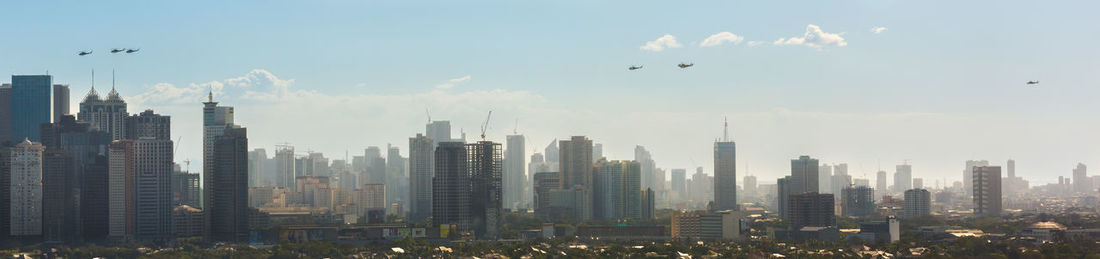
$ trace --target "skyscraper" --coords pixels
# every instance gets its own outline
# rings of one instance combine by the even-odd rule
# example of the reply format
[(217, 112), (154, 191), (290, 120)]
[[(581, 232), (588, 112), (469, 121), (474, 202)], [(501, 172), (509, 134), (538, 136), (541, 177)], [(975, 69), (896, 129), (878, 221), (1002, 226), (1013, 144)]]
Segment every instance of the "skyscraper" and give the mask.
[(725, 121), (722, 140), (714, 142), (714, 208), (716, 210), (738, 210), (737, 202), (738, 203), (736, 191), (737, 190), (736, 181), (736, 150), (734, 141), (730, 140), (728, 134), (728, 122)]
[[(46, 148), (44, 174), (45, 201), (43, 210), (56, 217), (48, 217), (44, 223), (45, 241), (72, 242), (90, 241), (97, 242), (102, 241), (107, 237), (108, 205), (108, 170), (109, 164), (107, 150), (112, 138), (108, 133), (96, 130), (87, 123), (77, 121), (72, 115), (65, 115), (60, 122), (40, 125), (40, 134), (42, 143)], [(57, 163), (69, 163), (61, 166)]]
[[(650, 190), (651, 193), (653, 188), (642, 188), (640, 183), (641, 175), (641, 163), (634, 161), (622, 161), (623, 171), (622, 195), (623, 201), (623, 213), (622, 217), (633, 219), (642, 219), (644, 214), (642, 190)], [(652, 199), (648, 201), (654, 202)]]
[[(204, 192), (201, 207), (206, 207), (209, 200), (208, 195), (213, 184), (210, 177), (215, 165), (214, 146), (217, 137), (222, 135), (228, 126), (233, 125), (234, 121), (234, 116), (233, 107), (225, 106), (219, 106), (213, 100), (212, 91), (208, 96), (208, 101), (203, 103), (203, 156), (202, 179)], [(209, 218), (211, 213), (207, 212), (203, 214)]]
[(248, 147), (247, 130), (237, 125), (226, 125), (224, 130), (221, 130), (213, 143), (213, 170), (204, 172), (208, 185), (204, 186), (206, 205), (204, 212), (207, 220), (209, 239), (213, 241), (230, 242), (247, 242), (249, 237), (248, 216), (248, 163), (247, 159)]
[(44, 147), (40, 144), (25, 140), (15, 146), (10, 153), (10, 213), (10, 233), (5, 233), (14, 236), (38, 236), (42, 234), (42, 224), (44, 215), (42, 210), (43, 196), (43, 157)]
[(849, 217), (868, 217), (873, 215), (876, 207), (873, 198), (874, 192), (872, 188), (863, 186), (856, 186), (854, 187), (846, 187), (842, 189), (841, 200), (842, 215)]
[(931, 207), (931, 197), (930, 192), (924, 189), (912, 189), (905, 191), (904, 198), (903, 217), (909, 218), (916, 217), (926, 216), (930, 215)]
[(287, 188), (292, 191), (296, 191), (296, 185), (293, 180), (298, 176), (296, 173), (296, 168), (295, 164), (296, 160), (294, 156), (294, 147), (286, 144), (281, 145), (276, 145), (275, 159), (276, 173), (275, 185), (278, 187)]
[(544, 150), (545, 162), (549, 168), (547, 172), (560, 172), (560, 165), (559, 161), (560, 155), (558, 144), (558, 140), (554, 139), (548, 145)]
[(470, 221), (476, 238), (483, 240), (499, 240), (503, 214), (502, 193), (502, 153), (501, 144), (483, 140), (466, 145), (471, 189), (470, 194)]
[(136, 167), (136, 156), (134, 140), (121, 140), (112, 142), (109, 148), (108, 201), (108, 237), (112, 240), (118, 241), (129, 240), (133, 238), (134, 232), (135, 196), (134, 191)]
[[(561, 189), (565, 190), (578, 189), (583, 192), (582, 199), (578, 204), (586, 204), (591, 207), (592, 201), (593, 175), (593, 161), (591, 161), (592, 141), (584, 136), (575, 136), (568, 140), (563, 140), (559, 141), (560, 153), (559, 161), (561, 173)], [(578, 212), (577, 219), (582, 221), (592, 218), (592, 208), (575, 208), (574, 211)]]
[(817, 181), (819, 167), (817, 159), (813, 159), (808, 156), (800, 156), (799, 159), (791, 159), (791, 171), (790, 194), (798, 194), (810, 192), (818, 192), (818, 179)]
[(93, 86), (80, 104), (80, 109), (77, 115), (79, 120), (90, 123), (92, 128), (101, 131), (108, 132), (113, 140), (118, 140), (126, 137), (125, 120), (128, 115), (127, 110), (127, 105), (113, 86), (106, 99), (102, 99), (95, 90)]
[(526, 173), (526, 164), (525, 139), (523, 135), (508, 135), (506, 138), (507, 149), (505, 150), (504, 161), (505, 162), (503, 180), (504, 184), (503, 195), (503, 203), (505, 208), (512, 209), (526, 208), (523, 189), (527, 178)]
[(875, 195), (875, 201), (879, 200), (883, 194), (887, 193), (888, 184), (887, 175), (888, 174), (884, 171), (881, 170), (876, 173), (876, 184), (875, 189), (877, 192)]
[(963, 183), (965, 194), (967, 196), (973, 196), (973, 167), (978, 166), (988, 166), (989, 162), (986, 160), (979, 160), (981, 161), (973, 160), (968, 160), (965, 162), (966, 166), (964, 170)]
[[(451, 127), (449, 121), (429, 121), (430, 122), (426, 125), (426, 129), (425, 133), (427, 137), (434, 141), (436, 144), (433, 148), (437, 146), (441, 142), (445, 142), (452, 141)], [(369, 160), (369, 153), (368, 158)]]
[(677, 201), (682, 200), (686, 200), (688, 199), (686, 191), (686, 169), (671, 169), (670, 189), (673, 195)]
[(836, 226), (836, 220), (834, 212), (834, 199), (832, 194), (819, 194), (815, 192), (810, 192), (799, 194), (793, 194), (789, 196), (789, 217), (790, 225), (792, 230), (797, 230), (803, 227), (821, 227)]
[(642, 146), (635, 146), (635, 152), (634, 161), (641, 163), (641, 182), (643, 188), (648, 188), (659, 189), (657, 184), (655, 175), (656, 173), (656, 164), (652, 157), (651, 153)]
[(1087, 169), (1086, 165), (1082, 163), (1078, 163), (1072, 171), (1072, 175), (1073, 191), (1080, 193), (1087, 193), (1092, 194), (1094, 191), (1090, 180), (1087, 174)]
[[(407, 159), (401, 156), (399, 148), (393, 145), (387, 144), (386, 171), (387, 203), (392, 204), (403, 204), (407, 205), (408, 201), (408, 179), (405, 173)], [(404, 215), (399, 211), (391, 211), (390, 213), (396, 214), (403, 217)]]
[(818, 172), (818, 179), (819, 193), (829, 193), (838, 194), (838, 192), (834, 192), (832, 187), (833, 175), (833, 166), (826, 164), (820, 164)]
[(902, 165), (896, 165), (896, 171), (894, 177), (894, 190), (898, 193), (902, 193), (907, 190), (912, 189), (912, 170), (911, 165), (904, 164)]
[(622, 161), (610, 161), (602, 160), (596, 164), (593, 188), (593, 196), (594, 218), (603, 219), (617, 219), (623, 217), (624, 199), (623, 195), (624, 185), (624, 166)]
[(534, 195), (533, 200), (536, 213), (542, 216), (546, 216), (546, 211), (551, 202), (551, 196), (550, 194), (551, 190), (559, 189), (560, 183), (560, 173), (556, 172), (540, 172), (535, 173), (534, 184)]
[(267, 157), (266, 150), (262, 148), (256, 148), (248, 153), (248, 170), (249, 180), (248, 187), (257, 187), (262, 185), (262, 181), (264, 169), (264, 162), (268, 159)]
[(52, 76), (46, 75), (12, 75), (11, 100), (11, 125), (11, 140), (14, 144), (25, 140), (29, 140), (33, 142), (40, 142), (40, 124), (51, 123), (51, 94)]
[(464, 142), (438, 142), (434, 153), (435, 165), (435, 172), (432, 180), (433, 206), (432, 212), (434, 224), (443, 225), (455, 224), (460, 231), (470, 231), (470, 178), (467, 163), (467, 152)]
[(776, 188), (777, 193), (776, 198), (776, 209), (781, 219), (789, 219), (789, 201), (791, 190), (791, 176), (785, 176), (777, 179)]
[(125, 130), (124, 138), (129, 139), (145, 139), (147, 138), (165, 140), (171, 140), (170, 116), (164, 116), (157, 114), (152, 110), (146, 110), (138, 114), (129, 116), (124, 118)]
[(171, 226), (173, 205), (172, 201), (171, 184), (173, 169), (173, 143), (169, 134), (170, 124), (170, 117), (156, 114), (151, 110), (147, 110), (139, 115), (131, 116), (126, 119), (126, 125), (135, 127), (127, 134), (135, 138), (134, 143), (135, 170), (134, 179), (134, 213), (135, 225), (134, 234), (136, 239), (158, 242), (165, 242), (173, 238)]
[(366, 170), (365, 175), (360, 176), (361, 183), (380, 184), (386, 184), (386, 160), (382, 156), (380, 148), (376, 146), (370, 146), (364, 150), (364, 156), (366, 160)]
[(411, 221), (416, 222), (424, 219), (432, 215), (432, 178), (434, 174), (434, 149), (434, 141), (425, 135), (417, 134), (415, 137), (409, 138), (409, 185), (410, 199), (409, 208), (410, 212), (408, 217)]
[(70, 110), (70, 90), (69, 85), (63, 84), (54, 84), (53, 87), (53, 122), (57, 122), (60, 121), (63, 115), (69, 114)]
[(973, 180), (972, 184), (974, 208), (974, 214), (980, 216), (996, 216), (1000, 214), (1002, 207), (1001, 184), (1001, 168), (998, 166), (975, 166), (973, 169)]
[(14, 140), (12, 139), (12, 114), (13, 110), (12, 101), (12, 88), (11, 84), (0, 84), (0, 143)]

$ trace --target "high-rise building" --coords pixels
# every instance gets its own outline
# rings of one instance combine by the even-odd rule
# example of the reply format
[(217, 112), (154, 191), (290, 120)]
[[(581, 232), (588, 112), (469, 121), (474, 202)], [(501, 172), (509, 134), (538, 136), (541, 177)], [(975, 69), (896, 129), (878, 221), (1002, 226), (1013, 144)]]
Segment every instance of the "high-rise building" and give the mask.
[(870, 217), (875, 213), (874, 192), (872, 188), (863, 186), (855, 186), (853, 187), (845, 187), (842, 191), (841, 205), (842, 215), (849, 217)]
[(785, 176), (777, 179), (776, 188), (777, 193), (776, 198), (776, 209), (781, 219), (789, 219), (789, 201), (791, 190), (791, 176)]
[(624, 185), (623, 187), (624, 167), (622, 161), (610, 161), (602, 160), (596, 163), (594, 182), (592, 187), (593, 195), (593, 205), (594, 213), (593, 217), (599, 219), (620, 219), (623, 215), (624, 199), (623, 195)]
[(560, 172), (560, 161), (560, 150), (558, 146), (558, 139), (553, 139), (544, 150), (545, 162), (549, 168), (547, 172)]
[(1000, 214), (1002, 207), (1001, 184), (1001, 168), (998, 166), (973, 166), (972, 182), (974, 214), (980, 216), (996, 216)]
[(642, 146), (638, 145), (635, 149), (634, 161), (641, 163), (641, 180), (643, 188), (650, 188), (659, 189), (655, 179), (656, 169), (656, 165), (651, 153)]
[(688, 199), (687, 195), (686, 176), (686, 169), (670, 169), (670, 184), (670, 189), (672, 193), (673, 199), (677, 201), (684, 200)]
[(654, 191), (648, 188), (640, 191), (641, 200), (640, 202), (641, 206), (641, 210), (640, 215), (642, 220), (648, 220), (654, 218), (655, 212), (656, 210), (655, 205), (656, 207), (655, 199), (656, 199)]
[[(425, 135), (433, 141), (436, 145), (433, 146), (433, 150), (440, 142), (445, 142), (452, 141), (451, 127), (449, 121), (429, 121), (426, 127)], [(368, 153), (368, 159), (370, 156)]]
[(70, 89), (69, 85), (65, 84), (53, 84), (53, 100), (53, 122), (57, 122), (60, 121), (62, 116), (70, 113)]
[[(11, 197), (11, 162), (10, 155), (12, 150), (9, 146), (6, 138), (0, 138), (0, 242), (7, 242), (10, 232), (10, 221), (11, 217), (10, 213)], [(7, 108), (5, 106), (0, 105), (0, 112)]]
[(126, 103), (114, 88), (109, 92), (106, 99), (102, 99), (95, 90), (93, 86), (80, 104), (79, 112), (77, 116), (79, 120), (90, 123), (92, 128), (101, 131), (108, 132), (113, 140), (117, 140), (126, 138), (125, 121), (128, 116)]
[(760, 193), (756, 176), (750, 175), (746, 175), (743, 179), (743, 190), (744, 190), (743, 194), (752, 197), (759, 197)]
[(505, 162), (503, 180), (504, 184), (503, 195), (503, 203), (506, 209), (513, 209), (526, 208), (524, 196), (524, 188), (527, 177), (525, 172), (526, 166), (525, 140), (523, 135), (508, 135), (506, 139), (507, 150), (505, 150), (504, 161)]
[(736, 151), (735, 142), (729, 139), (728, 128), (728, 122), (725, 122), (722, 139), (714, 143), (714, 193), (714, 210), (738, 210), (736, 176)]
[(652, 193), (653, 188), (641, 188), (641, 164), (636, 161), (622, 161), (623, 171), (623, 182), (622, 186), (623, 210), (623, 217), (631, 219), (642, 219), (644, 214), (642, 191), (643, 189), (648, 190)]
[(546, 163), (542, 153), (535, 153), (530, 156), (530, 160), (528, 164), (527, 179), (524, 185), (525, 190), (524, 197), (525, 201), (528, 205), (528, 208), (536, 208), (536, 199), (535, 188), (536, 184), (535, 177), (535, 173), (549, 171), (549, 167)]
[(1073, 191), (1080, 193), (1087, 193), (1091, 194), (1095, 191), (1087, 174), (1087, 169), (1086, 165), (1082, 163), (1078, 163), (1072, 171), (1072, 175)]
[(963, 178), (965, 196), (973, 196), (972, 182), (973, 184), (973, 167), (978, 166), (990, 166), (989, 162), (986, 160), (966, 160)]
[(248, 175), (249, 182), (248, 185), (250, 187), (254, 187), (263, 186), (262, 181), (264, 169), (264, 162), (268, 159), (267, 156), (266, 150), (262, 148), (256, 148), (248, 153), (248, 170), (249, 168)]
[(108, 180), (108, 236), (116, 240), (132, 239), (156, 242), (165, 242), (172, 239), (172, 211), (174, 207), (171, 181), (173, 177), (173, 142), (168, 139), (155, 139), (150, 136), (134, 140), (127, 139), (116, 141), (110, 145), (110, 160)]
[(826, 164), (820, 164), (818, 172), (818, 177), (819, 193), (830, 193), (837, 194), (837, 192), (833, 192), (832, 184), (833, 178), (833, 166)]
[(913, 189), (923, 189), (924, 187), (922, 178), (912, 178), (912, 183)]
[[(844, 188), (851, 186), (853, 181), (852, 176), (848, 174), (848, 164), (844, 163), (832, 165), (832, 174), (829, 186), (830, 193), (837, 194), (841, 193)], [(838, 194), (833, 196), (839, 198)]]
[(878, 193), (875, 194), (875, 201), (880, 200), (883, 195), (887, 193), (888, 184), (887, 175), (888, 174), (884, 171), (881, 170), (876, 173), (876, 182), (875, 189)]
[(14, 140), (12, 139), (12, 114), (13, 110), (12, 101), (12, 84), (0, 84), (0, 143)]
[(790, 194), (798, 194), (812, 192), (816, 192), (819, 190), (818, 185), (819, 181), (817, 180), (819, 167), (817, 159), (813, 159), (808, 156), (800, 156), (799, 159), (791, 159), (791, 169)]
[(813, 192), (798, 194), (793, 194), (789, 196), (789, 218), (791, 229), (796, 230), (806, 227), (823, 227), (836, 226), (836, 221), (834, 211), (834, 199), (832, 194), (821, 194)]
[[(360, 176), (361, 183), (382, 184), (386, 184), (386, 173), (387, 171), (385, 158), (382, 157), (382, 153), (380, 148), (376, 146), (370, 146), (364, 150), (364, 156), (366, 160), (366, 167), (365, 175)], [(308, 176), (312, 174), (304, 174)]]
[(12, 78), (10, 110), (11, 112), (11, 140), (14, 144), (25, 140), (29, 140), (33, 142), (40, 142), (40, 124), (51, 123), (51, 94), (52, 76), (46, 75), (13, 75)]
[(604, 157), (603, 154), (603, 144), (601, 143), (595, 143), (593, 146), (593, 161), (599, 161), (599, 159)]
[(906, 190), (912, 189), (912, 170), (911, 165), (905, 164), (896, 166), (896, 171), (894, 175), (894, 191), (897, 193), (902, 193)]
[(909, 218), (916, 217), (926, 216), (930, 215), (931, 207), (931, 196), (930, 192), (924, 189), (913, 189), (905, 191), (904, 196), (903, 217)]
[(503, 221), (502, 186), (502, 151), (501, 144), (483, 140), (466, 145), (467, 153), (467, 167), (469, 171), (471, 191), (466, 195), (470, 195), (470, 213), (471, 225), (476, 238), (483, 240), (495, 240), (500, 238), (501, 225)]
[(461, 231), (470, 231), (470, 178), (467, 166), (467, 152), (464, 142), (438, 142), (434, 154), (435, 171), (432, 183), (433, 202), (432, 203), (433, 223), (440, 225), (455, 225)]
[[(217, 137), (222, 135), (229, 126), (234, 124), (234, 111), (233, 107), (225, 106), (219, 106), (213, 100), (212, 92), (210, 91), (207, 102), (203, 102), (203, 163), (202, 170), (203, 174), (201, 177), (203, 193), (202, 198), (203, 203), (199, 205), (205, 210), (204, 214), (208, 219), (212, 214), (206, 204), (209, 200), (208, 195), (213, 184), (210, 177), (215, 166), (214, 147)], [(207, 220), (207, 224), (211, 223)]]
[(560, 188), (560, 173), (556, 172), (540, 172), (535, 173), (533, 190), (534, 188), (534, 195), (533, 199), (534, 203), (534, 208), (537, 214), (544, 216), (546, 215), (546, 210), (549, 206), (551, 202), (550, 191)]
[(45, 149), (41, 144), (24, 140), (13, 148), (10, 153), (10, 179), (9, 183), (10, 197), (9, 225), (10, 230), (9, 234), (14, 237), (23, 236), (38, 236), (42, 234), (43, 217), (52, 215), (44, 215), (42, 210), (43, 200), (43, 153)]
[(248, 216), (248, 165), (247, 161), (248, 145), (247, 133), (246, 129), (235, 125), (228, 125), (220, 131), (213, 143), (213, 166), (210, 171), (205, 171), (204, 177), (209, 184), (204, 186), (205, 207), (204, 211), (209, 227), (206, 232), (209, 236), (209, 240), (224, 242), (247, 242), (249, 237)]
[[(593, 204), (592, 199), (593, 177), (593, 161), (591, 161), (592, 141), (584, 136), (575, 136), (568, 140), (559, 140), (560, 154), (559, 162), (561, 171), (561, 180), (562, 186), (558, 189), (569, 190), (580, 188), (584, 193), (582, 195), (583, 200), (576, 204)], [(592, 218), (592, 208), (575, 208), (574, 211), (578, 212), (577, 219), (583, 221)]]
[(173, 205), (177, 206), (186, 205), (196, 209), (201, 202), (200, 198), (201, 190), (200, 174), (181, 170), (175, 170), (172, 181), (171, 181), (174, 200)]
[(409, 208), (410, 212), (408, 217), (412, 222), (417, 222), (431, 216), (432, 214), (432, 178), (434, 174), (434, 142), (431, 138), (418, 133), (415, 137), (409, 138), (409, 194), (410, 199)]
[(166, 116), (157, 114), (152, 110), (146, 110), (141, 113), (129, 116), (124, 118), (125, 139), (150, 139), (171, 140), (170, 116)]
[[(58, 215), (46, 219), (44, 223), (45, 241), (52, 242), (72, 242), (79, 243), (85, 241), (100, 242), (107, 238), (108, 204), (108, 170), (109, 164), (107, 150), (112, 138), (108, 133), (96, 130), (87, 123), (79, 122), (71, 115), (65, 115), (60, 122), (41, 125), (39, 134), (46, 149), (46, 164), (44, 168), (44, 195), (45, 203), (43, 208), (47, 215)], [(61, 166), (57, 163), (69, 163)]]
[[(387, 144), (386, 172), (387, 202), (391, 204), (404, 204), (408, 202), (408, 179), (406, 173), (406, 165), (407, 159), (401, 155), (399, 147)], [(391, 211), (390, 213), (404, 217), (403, 214)]]
[(286, 144), (281, 145), (276, 145), (275, 160), (276, 172), (275, 187), (288, 188), (291, 192), (296, 191), (296, 185), (294, 181), (298, 175), (296, 172), (296, 165), (295, 167), (296, 160), (294, 154), (294, 147)]

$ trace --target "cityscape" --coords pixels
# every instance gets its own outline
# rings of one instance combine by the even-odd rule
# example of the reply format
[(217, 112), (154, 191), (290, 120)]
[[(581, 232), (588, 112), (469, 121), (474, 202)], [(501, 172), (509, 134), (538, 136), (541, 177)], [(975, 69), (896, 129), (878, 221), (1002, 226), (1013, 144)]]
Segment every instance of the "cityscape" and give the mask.
[[(116, 16), (81, 28), (95, 29), (148, 18), (150, 24), (134, 25), (135, 36), (114, 31), (110, 40), (76, 40), (65, 44), (0, 43), (0, 97), (0, 256), (11, 258), (980, 258), (1100, 258), (1100, 175), (1087, 170), (1100, 154), (1094, 146), (1095, 115), (1096, 77), (1061, 76), (1100, 68), (1098, 52), (1073, 43), (1063, 47), (1025, 51), (1009, 42), (971, 57), (963, 67), (1004, 62), (1010, 65), (975, 68), (975, 75), (998, 75), (997, 86), (952, 71), (955, 57), (935, 58), (940, 49), (912, 47), (919, 57), (897, 57), (897, 49), (853, 50), (898, 33), (929, 33), (912, 21), (875, 16), (875, 23), (831, 14), (804, 22), (774, 41), (739, 21), (693, 40), (686, 36), (703, 25), (681, 24), (590, 39), (593, 50), (570, 45), (585, 41), (519, 34), (508, 37), (455, 36), (491, 28), (500, 32), (539, 29), (550, 33), (577, 25), (558, 12), (597, 22), (602, 16), (572, 9), (614, 10), (620, 3), (483, 5), (380, 3), (276, 3), (260, 7), (227, 2), (222, 10), (192, 10), (190, 5), (141, 4), (125, 10), (148, 10), (158, 18), (111, 10)], [(565, 46), (523, 52), (548, 64), (438, 61), (418, 70), (396, 56), (426, 63), (423, 52), (469, 48), (463, 55), (498, 62), (516, 55), (514, 48), (493, 41), (537, 40)], [(250, 27), (254, 23), (277, 23), (276, 33), (316, 33), (279, 42), (245, 32), (222, 33), (219, 28)], [(319, 41), (367, 53), (336, 54), (318, 47), (318, 58), (287, 55), (272, 61), (285, 46), (314, 46)], [(846, 56), (920, 74), (935, 69), (944, 74), (843, 76), (880, 69), (846, 65)], [(189, 33), (220, 40), (240, 56), (214, 49), (211, 56), (174, 38)], [(739, 3), (686, 4), (702, 13), (721, 12), (720, 8), (776, 11), (775, 6)], [(911, 16), (904, 8), (937, 8), (942, 4), (842, 4)], [(49, 29), (81, 23), (67, 20), (0, 28), (0, 34), (31, 33), (34, 24)], [(878, 89), (844, 85), (911, 84), (917, 77), (933, 81), (924, 90)], [(453, 45), (416, 48), (417, 32), (454, 40)], [(1037, 61), (1048, 67), (1025, 73), (1020, 62), (1042, 53), (1065, 61)], [(757, 62), (756, 69), (723, 61), (722, 48)], [(188, 24), (167, 17), (209, 17), (217, 21), (161, 30), (156, 26)], [(780, 68), (805, 61), (826, 67), (798, 74)], [(1086, 11), (1073, 11), (1063, 19), (1097, 21)], [(487, 15), (481, 19), (436, 9), (449, 7)], [(625, 26), (598, 23), (578, 34)], [(647, 15), (668, 4), (629, 9)], [(42, 4), (12, 3), (0, 7), (35, 8)], [(722, 81), (747, 69), (745, 81)], [(764, 63), (770, 54), (793, 64)], [(246, 76), (209, 81), (242, 70)], [(292, 17), (306, 23), (300, 26), (277, 20)], [(605, 45), (626, 49), (601, 54)], [(360, 28), (372, 36), (347, 36)], [(411, 18), (388, 13), (414, 10)], [(710, 16), (693, 21), (721, 21), (724, 17)], [(485, 66), (506, 66), (498, 74)], [(599, 61), (567, 60), (578, 57), (593, 57)], [(1076, 58), (1062, 49), (1077, 49)]]

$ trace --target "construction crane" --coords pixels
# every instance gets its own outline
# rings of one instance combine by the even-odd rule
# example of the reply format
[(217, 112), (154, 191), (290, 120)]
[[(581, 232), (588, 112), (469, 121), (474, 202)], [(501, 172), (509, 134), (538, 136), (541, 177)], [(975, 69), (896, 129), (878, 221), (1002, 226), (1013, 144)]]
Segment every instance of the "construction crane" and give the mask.
[(425, 108), (426, 116), (427, 114), (428, 123), (430, 124), (432, 121), (430, 112), (430, 108)]
[(490, 110), (485, 121), (482, 125), (481, 130), (481, 137), (484, 142), (486, 139), (486, 133), (487, 129), (488, 129), (492, 111)]

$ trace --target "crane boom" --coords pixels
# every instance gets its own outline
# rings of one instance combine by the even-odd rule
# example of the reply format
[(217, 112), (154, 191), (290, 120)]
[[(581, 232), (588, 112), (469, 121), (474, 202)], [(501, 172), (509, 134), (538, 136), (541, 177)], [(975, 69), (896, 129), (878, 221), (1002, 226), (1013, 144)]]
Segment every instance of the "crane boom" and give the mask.
[(491, 117), (492, 110), (491, 112), (491, 109), (488, 113), (487, 117), (481, 128), (481, 137), (483, 141), (486, 140), (486, 132), (488, 128)]

